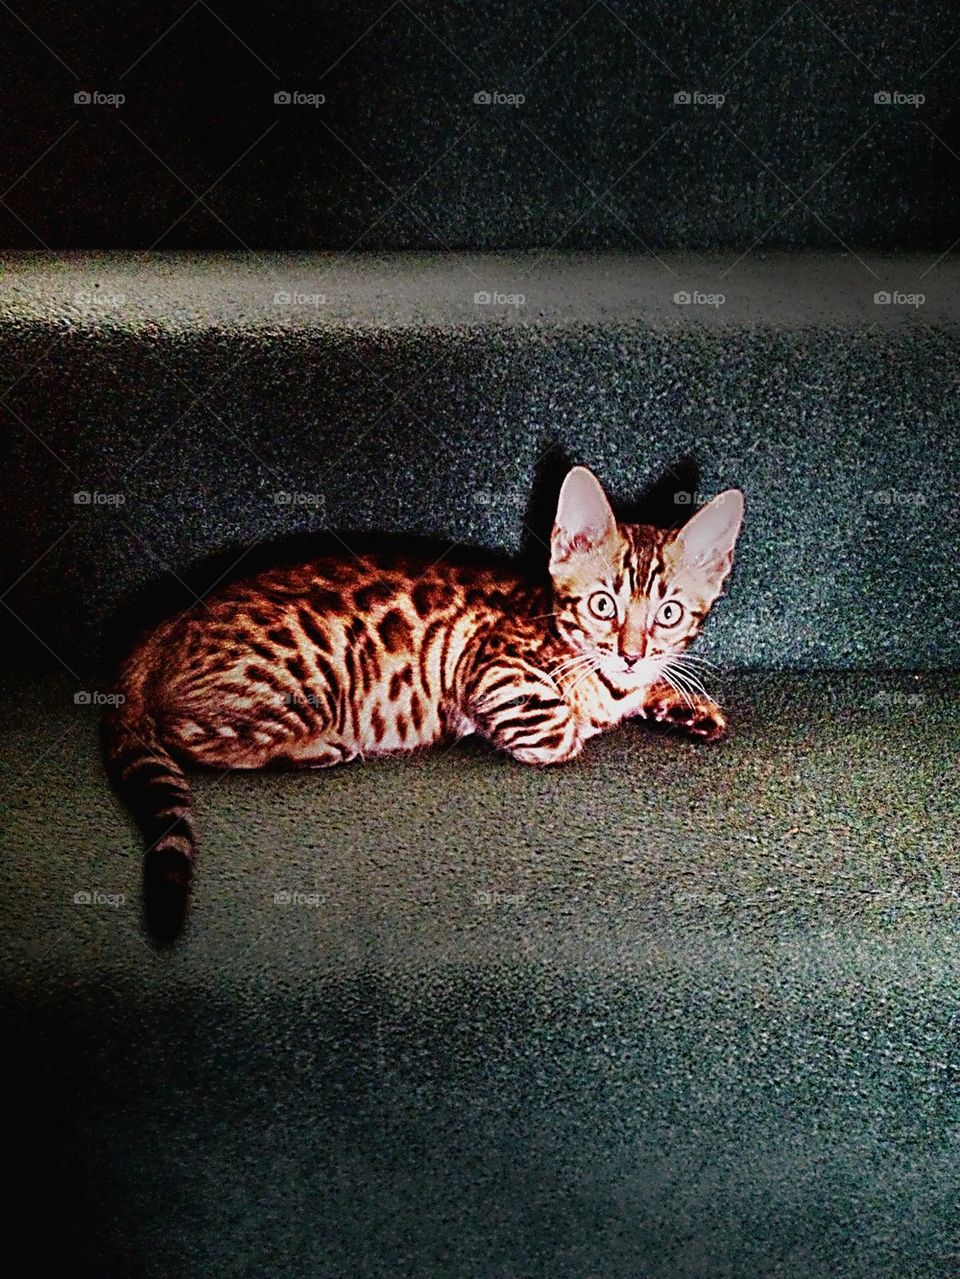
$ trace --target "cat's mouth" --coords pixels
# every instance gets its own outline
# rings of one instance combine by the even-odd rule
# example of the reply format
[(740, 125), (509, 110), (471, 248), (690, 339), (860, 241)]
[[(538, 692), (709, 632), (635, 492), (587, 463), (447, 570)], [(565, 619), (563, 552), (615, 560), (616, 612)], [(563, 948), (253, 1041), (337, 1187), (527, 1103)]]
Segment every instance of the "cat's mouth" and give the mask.
[(663, 658), (660, 656), (628, 660), (617, 654), (611, 654), (600, 658), (599, 666), (608, 677), (614, 678), (619, 682), (628, 684), (639, 688), (654, 682), (660, 674), (663, 666)]

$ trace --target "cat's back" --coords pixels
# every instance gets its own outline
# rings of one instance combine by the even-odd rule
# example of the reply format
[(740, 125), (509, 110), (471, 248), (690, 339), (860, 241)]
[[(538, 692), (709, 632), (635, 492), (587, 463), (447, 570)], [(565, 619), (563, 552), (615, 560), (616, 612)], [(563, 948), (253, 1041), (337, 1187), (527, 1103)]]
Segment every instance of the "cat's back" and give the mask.
[(539, 597), (539, 589), (508, 564), (494, 558), (452, 553), (435, 559), (387, 550), (350, 555), (345, 549), (342, 555), (326, 554), (291, 565), (279, 565), (240, 580), (225, 589), (210, 603), (227, 611), (237, 605), (257, 609), (263, 617), (273, 608), (282, 610), (305, 606), (326, 617), (367, 622), (397, 608), (413, 621), (427, 622), (448, 611), (499, 610), (521, 614)]
[[(150, 658), (168, 723), (184, 727), (177, 746), (192, 748), (219, 734), (239, 735), (245, 724), (265, 739), (274, 720), (280, 733), (304, 723), (310, 751), (320, 737), (350, 752), (367, 754), (431, 744), (446, 734), (472, 731), (459, 712), (459, 672), (488, 637), (525, 624), (544, 609), (540, 589), (500, 563), (450, 557), (434, 560), (386, 552), (322, 557), (265, 570), (218, 590), (200, 607), (154, 632)], [(249, 759), (258, 767), (276, 744), (257, 740)], [(215, 740), (218, 763), (237, 751)], [(288, 755), (293, 748), (284, 738), (282, 749)]]
[(389, 678), (413, 659), (426, 672), (438, 662), (447, 663), (480, 633), (517, 624), (546, 610), (544, 588), (525, 579), (513, 566), (495, 559), (454, 552), (434, 559), (387, 550), (353, 555), (345, 550), (342, 555), (326, 554), (294, 563), (273, 566), (219, 588), (189, 613), (168, 620), (149, 636), (150, 666), (164, 668), (177, 685), (186, 670), (216, 668), (237, 671), (250, 662), (295, 665), (304, 657), (312, 668), (330, 662), (352, 669), (356, 661), (361, 688)]

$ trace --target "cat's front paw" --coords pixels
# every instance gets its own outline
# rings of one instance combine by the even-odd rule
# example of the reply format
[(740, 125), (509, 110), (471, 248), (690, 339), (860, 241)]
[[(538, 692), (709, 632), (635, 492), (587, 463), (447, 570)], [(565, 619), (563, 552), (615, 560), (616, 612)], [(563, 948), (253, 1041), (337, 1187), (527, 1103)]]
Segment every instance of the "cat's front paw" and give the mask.
[(718, 705), (707, 698), (692, 695), (688, 698), (665, 695), (653, 698), (645, 705), (643, 714), (646, 718), (658, 723), (679, 728), (701, 740), (711, 742), (720, 739), (727, 731), (727, 718)]

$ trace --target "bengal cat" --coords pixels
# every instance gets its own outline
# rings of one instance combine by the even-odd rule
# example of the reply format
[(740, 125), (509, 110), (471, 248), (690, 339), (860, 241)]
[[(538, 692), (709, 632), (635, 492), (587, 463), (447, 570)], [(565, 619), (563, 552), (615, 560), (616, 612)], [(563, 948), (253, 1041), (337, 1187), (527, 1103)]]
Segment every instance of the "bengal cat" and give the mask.
[(523, 764), (550, 765), (574, 759), (589, 738), (633, 715), (672, 723), (707, 741), (725, 732), (725, 716), (703, 691), (695, 659), (684, 653), (727, 581), (742, 520), (742, 495), (729, 489), (698, 510), (679, 531), (617, 522), (597, 478), (576, 466), (562, 485), (551, 541), (549, 584), (537, 585), (500, 568), (456, 567), (377, 555), (319, 559), (291, 568), (269, 570), (218, 591), (199, 606), (158, 626), (140, 642), (123, 665), (116, 690), (125, 700), (107, 713), (107, 756), (121, 791), (140, 821), (147, 842), (146, 883), (186, 892), (196, 856), (189, 789), (181, 761), (231, 770), (272, 766), (324, 767), (359, 758), (428, 746), (444, 738), (478, 733)]

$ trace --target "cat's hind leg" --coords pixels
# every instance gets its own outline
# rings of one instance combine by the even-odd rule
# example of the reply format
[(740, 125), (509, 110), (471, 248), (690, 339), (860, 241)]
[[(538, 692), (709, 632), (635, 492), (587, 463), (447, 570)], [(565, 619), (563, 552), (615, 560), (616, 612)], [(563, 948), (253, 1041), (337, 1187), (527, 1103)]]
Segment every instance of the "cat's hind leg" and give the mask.
[(178, 752), (195, 763), (210, 767), (230, 769), (317, 768), (329, 767), (355, 758), (359, 751), (332, 737), (302, 737), (261, 722), (247, 722), (234, 718), (230, 724), (207, 722), (198, 717), (190, 720), (167, 719), (164, 727), (167, 739)]
[(326, 768), (358, 758), (361, 754), (358, 750), (343, 743), (334, 741), (319, 741), (278, 753), (270, 762), (269, 767), (299, 769)]

